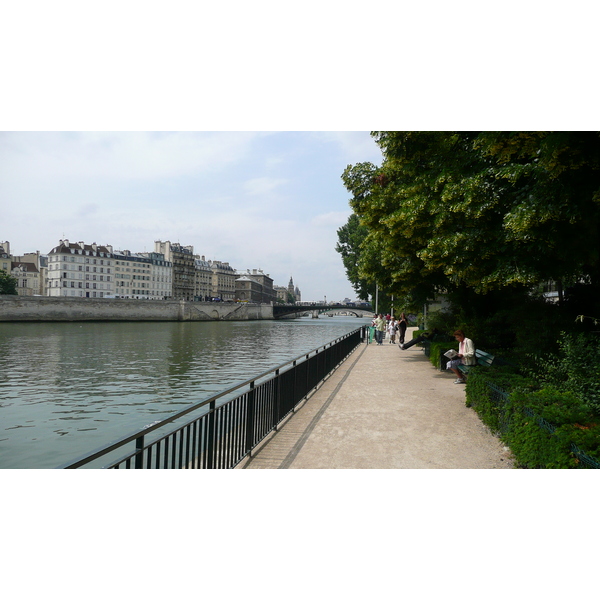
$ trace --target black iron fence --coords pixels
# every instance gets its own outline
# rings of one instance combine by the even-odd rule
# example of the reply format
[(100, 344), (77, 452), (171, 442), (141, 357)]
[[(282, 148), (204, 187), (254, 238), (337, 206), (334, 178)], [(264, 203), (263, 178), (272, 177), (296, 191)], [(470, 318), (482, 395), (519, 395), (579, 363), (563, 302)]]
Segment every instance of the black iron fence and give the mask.
[[(362, 327), (319, 348), (187, 408), (165, 419), (63, 465), (58, 468), (76, 468), (98, 462), (102, 457), (106, 459), (117, 452), (129, 448), (126, 454), (110, 461), (104, 468), (167, 469), (184, 469), (188, 468), (221, 469), (233, 468), (292, 412), (298, 404), (330, 374), (365, 338), (365, 328)], [(174, 423), (196, 410), (203, 413), (179, 426)], [(240, 389), (246, 390), (231, 399), (225, 399)], [(167, 427), (174, 424), (176, 428), (163, 434)], [(150, 433), (160, 437), (150, 440)]]

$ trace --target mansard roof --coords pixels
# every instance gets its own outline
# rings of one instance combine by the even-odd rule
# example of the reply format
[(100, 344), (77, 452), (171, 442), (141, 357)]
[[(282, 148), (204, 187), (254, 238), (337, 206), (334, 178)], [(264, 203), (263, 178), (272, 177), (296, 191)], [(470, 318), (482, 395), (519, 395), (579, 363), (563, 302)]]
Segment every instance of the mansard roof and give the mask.
[(51, 250), (49, 254), (77, 254), (100, 255), (100, 253), (108, 256), (112, 256), (112, 247), (102, 246), (95, 243), (91, 244), (85, 244), (84, 242), (70, 243), (69, 240), (59, 240), (59, 245)]
[(34, 273), (39, 273), (39, 271), (37, 267), (36, 267), (34, 263), (24, 262), (11, 262), (11, 269), (20, 268), (24, 271)]

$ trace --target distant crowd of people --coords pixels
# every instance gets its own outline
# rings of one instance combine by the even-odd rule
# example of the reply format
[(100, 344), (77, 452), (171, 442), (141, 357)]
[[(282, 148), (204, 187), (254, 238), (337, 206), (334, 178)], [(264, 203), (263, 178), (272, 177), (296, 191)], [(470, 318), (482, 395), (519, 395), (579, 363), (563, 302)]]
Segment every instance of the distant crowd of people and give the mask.
[(400, 339), (398, 343), (403, 344), (405, 339), (406, 330), (408, 326), (408, 319), (404, 311), (397, 320), (392, 315), (375, 314), (371, 324), (375, 329), (375, 340), (377, 344), (382, 345), (385, 337), (391, 343), (395, 344), (397, 336)]

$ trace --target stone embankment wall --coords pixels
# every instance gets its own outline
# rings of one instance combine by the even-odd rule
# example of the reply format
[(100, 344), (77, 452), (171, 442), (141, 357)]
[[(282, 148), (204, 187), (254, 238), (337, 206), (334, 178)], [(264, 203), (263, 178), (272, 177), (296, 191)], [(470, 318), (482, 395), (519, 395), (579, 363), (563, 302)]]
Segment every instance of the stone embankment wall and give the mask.
[(118, 299), (106, 299), (46, 297), (24, 297), (2, 295), (0, 299), (0, 322), (23, 321), (198, 321), (221, 320), (254, 320), (273, 319), (272, 305), (243, 303), (223, 303)]

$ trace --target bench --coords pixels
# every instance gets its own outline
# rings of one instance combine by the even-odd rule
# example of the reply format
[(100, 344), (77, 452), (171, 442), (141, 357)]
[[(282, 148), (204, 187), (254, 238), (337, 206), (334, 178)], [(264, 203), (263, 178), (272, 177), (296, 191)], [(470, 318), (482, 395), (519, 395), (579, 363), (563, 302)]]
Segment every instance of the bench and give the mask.
[(476, 349), (475, 354), (477, 361), (475, 365), (459, 365), (458, 370), (466, 377), (471, 369), (475, 367), (480, 366), (490, 367), (494, 362), (495, 356), (481, 350)]

